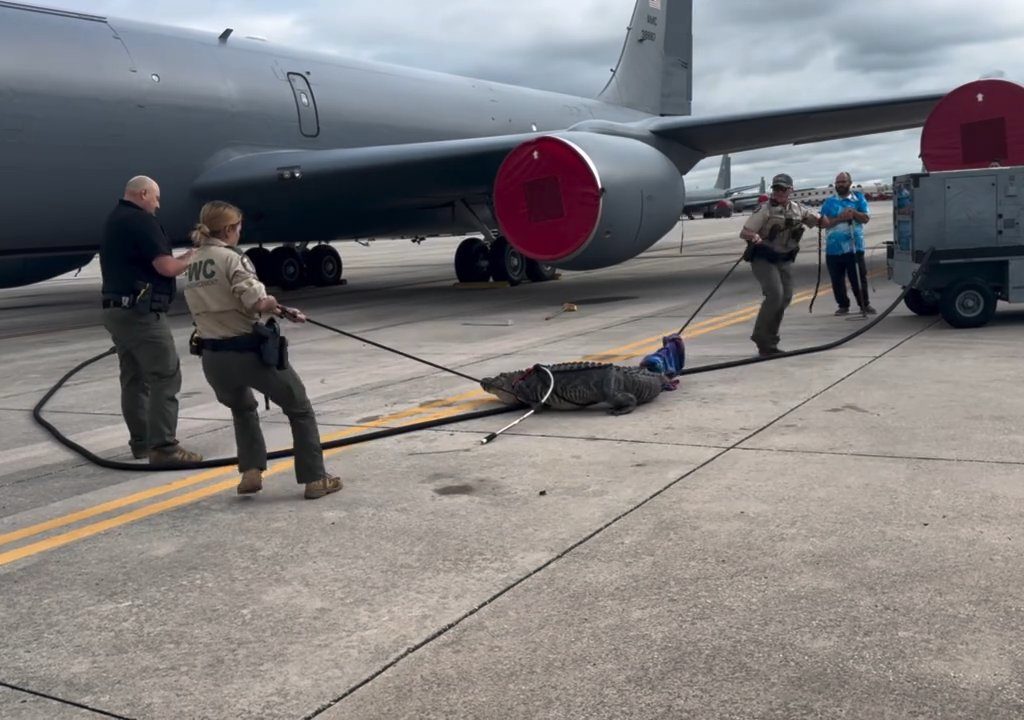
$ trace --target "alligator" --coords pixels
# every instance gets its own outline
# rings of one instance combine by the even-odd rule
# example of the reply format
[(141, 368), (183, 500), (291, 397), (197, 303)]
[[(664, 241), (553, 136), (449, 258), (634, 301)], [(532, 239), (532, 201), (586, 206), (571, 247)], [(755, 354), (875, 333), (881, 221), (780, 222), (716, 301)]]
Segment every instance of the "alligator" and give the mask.
[(506, 404), (527, 404), (538, 408), (550, 386), (551, 379), (541, 367), (546, 367), (553, 374), (555, 386), (544, 407), (560, 410), (576, 409), (604, 402), (610, 406), (609, 412), (616, 415), (630, 413), (637, 405), (651, 401), (665, 389), (674, 389), (676, 383), (664, 374), (653, 372), (637, 367), (626, 367), (605, 363), (583, 362), (571, 362), (543, 366), (537, 365), (528, 369), (504, 373), (481, 380), (481, 387)]

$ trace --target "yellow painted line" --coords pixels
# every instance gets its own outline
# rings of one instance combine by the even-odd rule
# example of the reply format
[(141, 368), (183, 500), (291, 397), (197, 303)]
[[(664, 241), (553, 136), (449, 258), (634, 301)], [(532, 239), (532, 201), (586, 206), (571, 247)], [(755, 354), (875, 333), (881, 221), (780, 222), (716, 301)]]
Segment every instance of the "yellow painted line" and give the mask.
[[(238, 478), (231, 478), (155, 503), (141, 507), (131, 511), (65, 532), (0, 554), (0, 566), (4, 565), (93, 536), (111, 529), (125, 525), (168, 510), (190, 504), (235, 487), (238, 483)], [(460, 406), (439, 411), (426, 416), (425, 420), (434, 420), (458, 414), (464, 409)], [(294, 460), (284, 460), (270, 466), (264, 475), (269, 476), (286, 470), (293, 466)], [(336, 448), (326, 452), (324, 456), (336, 454), (348, 448)], [(485, 404), (481, 401), (472, 405)]]
[[(0, 546), (15, 542), (29, 537), (95, 517), (112, 511), (230, 474), (238, 474), (234, 466), (227, 466), (210, 470), (136, 493), (17, 530), (0, 535)], [(343, 429), (325, 436), (324, 441), (335, 440), (391, 424), (396, 421), (427, 414), (441, 407), (456, 407), (455, 403), (484, 396), (483, 390), (473, 390), (444, 400), (429, 402), (417, 407), (394, 413), (369, 423)], [(415, 422), (423, 422), (423, 418), (417, 418)], [(464, 405), (457, 406), (461, 412)]]
[[(195, 502), (238, 485), (235, 477), (216, 483), (33, 543), (0, 554), (0, 566), (52, 549), (161, 512)], [(235, 467), (214, 469), (18, 530), (0, 535), (0, 546), (84, 520), (228, 474), (236, 474)], [(455, 396), (425, 403), (419, 406), (390, 414), (373, 422), (347, 428), (321, 438), (327, 442), (417, 416), (416, 422), (423, 422), (451, 416), (492, 402), (491, 397), (479, 388)], [(683, 335), (684, 339), (696, 337), (748, 321), (756, 315), (760, 307), (759, 303), (693, 324)], [(607, 362), (610, 358), (625, 359), (645, 354), (659, 346), (663, 333), (583, 359), (600, 359)], [(292, 467), (295, 460), (286, 460), (270, 466), (264, 476), (268, 476)], [(795, 294), (791, 305), (811, 299), (813, 291), (808, 290)], [(324, 452), (326, 458), (347, 448), (336, 448)]]

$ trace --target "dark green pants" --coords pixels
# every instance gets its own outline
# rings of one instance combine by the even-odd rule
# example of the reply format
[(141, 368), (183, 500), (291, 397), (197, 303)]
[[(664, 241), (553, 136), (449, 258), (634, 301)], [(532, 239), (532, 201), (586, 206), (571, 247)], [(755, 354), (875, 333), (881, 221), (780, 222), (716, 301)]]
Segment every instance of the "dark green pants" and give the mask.
[(102, 310), (102, 320), (114, 343), (120, 364), (121, 403), (122, 413), (130, 433), (130, 444), (134, 453), (141, 455), (150, 449), (168, 447), (177, 444), (176, 431), (178, 416), (178, 401), (176, 396), (181, 387), (180, 364), (166, 315), (162, 313), (139, 313), (132, 309), (110, 308)]
[(776, 348), (780, 340), (779, 332), (785, 311), (792, 299), (793, 294), (792, 271), (792, 262), (773, 263), (761, 258), (755, 258), (751, 263), (752, 272), (760, 284), (764, 298), (757, 317), (751, 338), (759, 348)]
[(256, 352), (215, 351), (204, 350), (202, 357), (203, 371), (218, 400), (232, 411), (240, 473), (252, 469), (266, 470), (267, 464), (267, 451), (258, 416), (258, 404), (252, 391), (254, 389), (266, 395), (279, 406), (289, 419), (295, 451), (295, 472), (298, 483), (307, 484), (320, 479), (326, 475), (316, 418), (302, 381), (291, 367), (281, 371), (263, 364)]

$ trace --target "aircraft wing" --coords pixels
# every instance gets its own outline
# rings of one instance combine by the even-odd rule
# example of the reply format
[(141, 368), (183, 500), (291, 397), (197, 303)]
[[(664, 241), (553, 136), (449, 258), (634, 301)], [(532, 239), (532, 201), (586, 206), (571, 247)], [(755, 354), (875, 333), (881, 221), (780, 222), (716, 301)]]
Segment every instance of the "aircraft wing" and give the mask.
[(679, 143), (708, 156), (787, 144), (801, 144), (917, 127), (921, 126), (943, 93), (892, 99), (856, 102), (823, 106), (714, 117), (659, 117), (637, 124), (653, 134)]
[(237, 151), (234, 156), (212, 167), (195, 180), (192, 192), (203, 198), (255, 193), (269, 198), (299, 194), (308, 202), (321, 197), (336, 202), (359, 198), (402, 196), (412, 202), (448, 201), (470, 195), (489, 193), (498, 167), (508, 152), (535, 134), (501, 136), (381, 146), (307, 150)]

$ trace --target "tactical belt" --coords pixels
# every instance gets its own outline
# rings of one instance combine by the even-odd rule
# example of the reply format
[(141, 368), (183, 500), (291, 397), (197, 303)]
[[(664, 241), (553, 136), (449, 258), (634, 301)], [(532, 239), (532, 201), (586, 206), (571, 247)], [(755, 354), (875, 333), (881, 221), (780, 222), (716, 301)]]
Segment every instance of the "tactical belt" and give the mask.
[(208, 350), (216, 352), (224, 351), (247, 352), (251, 352), (259, 350), (263, 342), (263, 338), (254, 334), (218, 339), (198, 339), (198, 344), (202, 350)]
[(777, 251), (771, 248), (759, 244), (752, 246), (751, 255), (750, 259), (761, 259), (777, 264), (794, 261), (799, 251), (798, 249), (783, 253)]
[(140, 300), (139, 296), (127, 295), (123, 296), (119, 295), (106, 294), (102, 297), (101, 304), (103, 309), (115, 308), (126, 309), (135, 309), (141, 313), (152, 312), (167, 312), (170, 304), (170, 297), (163, 294), (146, 294)]

